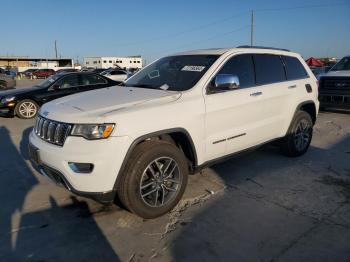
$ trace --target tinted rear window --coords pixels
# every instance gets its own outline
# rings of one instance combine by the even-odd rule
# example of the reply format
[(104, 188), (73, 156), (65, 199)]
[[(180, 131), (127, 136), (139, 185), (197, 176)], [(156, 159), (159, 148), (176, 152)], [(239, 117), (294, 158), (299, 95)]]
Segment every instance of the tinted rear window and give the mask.
[(308, 75), (304, 67), (298, 59), (294, 57), (284, 56), (283, 55), (283, 59), (285, 64), (287, 79), (289, 80), (302, 79), (308, 77)]
[(281, 60), (280, 56), (276, 55), (259, 54), (255, 54), (257, 55), (254, 55), (254, 59), (256, 75), (256, 82), (259, 86), (260, 85), (275, 83), (285, 81), (286, 79), (284, 67)]

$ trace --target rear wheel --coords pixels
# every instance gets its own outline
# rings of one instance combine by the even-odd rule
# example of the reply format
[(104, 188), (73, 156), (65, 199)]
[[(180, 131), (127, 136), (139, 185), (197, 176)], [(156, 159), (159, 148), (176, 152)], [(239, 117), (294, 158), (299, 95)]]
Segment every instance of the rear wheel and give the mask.
[(285, 155), (294, 157), (302, 155), (307, 151), (311, 142), (312, 138), (313, 128), (313, 124), (311, 116), (307, 112), (303, 111), (298, 111), (295, 116), (293, 120), (286, 136), (282, 140), (281, 149)]
[(174, 145), (168, 142), (162, 141), (146, 141), (136, 147), (127, 164), (125, 171), (118, 182), (118, 188), (117, 190), (119, 198), (123, 205), (132, 212), (143, 218), (154, 218), (162, 215), (170, 211), (180, 200), (184, 192), (187, 182), (188, 168), (186, 159), (183, 153)]
[(37, 115), (39, 106), (34, 101), (30, 100), (22, 100), (16, 105), (15, 112), (18, 117), (24, 119), (29, 119), (33, 118)]

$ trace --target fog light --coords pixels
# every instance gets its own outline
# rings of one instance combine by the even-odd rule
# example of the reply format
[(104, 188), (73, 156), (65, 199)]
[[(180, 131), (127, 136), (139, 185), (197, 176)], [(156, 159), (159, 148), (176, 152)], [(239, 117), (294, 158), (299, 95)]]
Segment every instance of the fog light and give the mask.
[(68, 164), (72, 171), (76, 173), (91, 173), (93, 171), (94, 165), (90, 163), (80, 163), (68, 162)]

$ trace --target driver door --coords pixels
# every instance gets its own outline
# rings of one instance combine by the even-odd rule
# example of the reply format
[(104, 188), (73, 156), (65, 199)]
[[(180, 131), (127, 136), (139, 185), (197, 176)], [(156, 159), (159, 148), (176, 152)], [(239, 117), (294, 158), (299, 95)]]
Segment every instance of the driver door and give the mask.
[(240, 151), (249, 147), (253, 146), (261, 141), (259, 130), (261, 124), (263, 109), (262, 91), (260, 87), (255, 85), (255, 75), (252, 55), (248, 54), (237, 55), (229, 59), (217, 74), (230, 74), (238, 77), (240, 84), (237, 89), (216, 91), (214, 87), (210, 86), (211, 93), (207, 91), (205, 95), (206, 115), (206, 153), (207, 161), (229, 154)]
[(41, 100), (45, 103), (61, 97), (73, 94), (78, 92), (79, 80), (79, 75), (77, 74), (73, 74), (71, 75), (65, 76), (58, 80), (51, 86), (50, 86), (45, 94), (43, 94)]

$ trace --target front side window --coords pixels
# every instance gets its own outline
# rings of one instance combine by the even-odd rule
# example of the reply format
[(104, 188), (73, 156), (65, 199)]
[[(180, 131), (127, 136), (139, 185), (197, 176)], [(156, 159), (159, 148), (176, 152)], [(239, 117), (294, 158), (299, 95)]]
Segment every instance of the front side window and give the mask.
[(283, 56), (282, 58), (285, 64), (285, 65), (287, 80), (293, 80), (306, 78), (309, 76), (308, 75), (304, 67), (297, 58), (288, 56)]
[(331, 70), (332, 71), (341, 71), (350, 70), (350, 57), (345, 57), (339, 61)]
[(262, 54), (256, 54), (253, 56), (254, 58), (256, 77), (256, 82), (258, 85), (262, 85), (276, 83), (281, 82), (286, 80), (285, 71), (280, 56), (276, 55)]
[(106, 82), (106, 80), (105, 79), (98, 75), (92, 74), (85, 74), (81, 76), (82, 78), (82, 85), (90, 85), (105, 84)]
[(46, 88), (50, 86), (53, 83), (60, 78), (60, 75), (56, 74), (58, 75), (54, 75), (48, 78), (36, 86)]
[(240, 84), (240, 87), (243, 88), (251, 87), (255, 85), (255, 79), (254, 66), (253, 62), (252, 55), (248, 54), (243, 54), (245, 55), (239, 55), (235, 56), (228, 61), (220, 70), (218, 74), (229, 74), (233, 75), (238, 76)]
[(164, 57), (138, 72), (126, 82), (126, 86), (131, 86), (144, 88), (159, 89), (157, 88), (173, 91), (184, 91), (193, 87), (218, 58), (218, 55), (182, 55), (176, 56)]
[(74, 74), (75, 75), (71, 75), (64, 77), (60, 80), (59, 79), (55, 85), (59, 86), (60, 89), (65, 89), (75, 87), (79, 85), (79, 82), (78, 75)]

